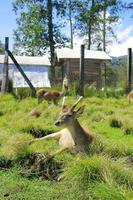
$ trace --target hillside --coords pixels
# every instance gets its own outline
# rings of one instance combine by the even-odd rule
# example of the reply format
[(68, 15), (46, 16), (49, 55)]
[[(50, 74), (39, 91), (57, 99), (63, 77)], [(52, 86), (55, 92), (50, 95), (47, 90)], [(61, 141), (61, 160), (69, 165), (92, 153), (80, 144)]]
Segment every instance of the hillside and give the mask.
[[(88, 147), (88, 154), (78, 153), (77, 155), (71, 154), (68, 150), (61, 153), (52, 158), (47, 160), (47, 156), (60, 148), (55, 140), (47, 141), (39, 141), (32, 144), (28, 143), (35, 137), (38, 138), (61, 129), (61, 127), (57, 127), (53, 124), (57, 119), (60, 112), (61, 104), (60, 101), (58, 106), (50, 105), (48, 107), (46, 101), (38, 105), (36, 99), (32, 98), (27, 98), (19, 101), (10, 95), (6, 95), (0, 98), (0, 177), (0, 199), (3, 200), (7, 197), (7, 199), (18, 200), (51, 200), (55, 199), (64, 200), (68, 199), (71, 200), (133, 200), (133, 105), (128, 103), (127, 98), (121, 97), (121, 99), (109, 98), (99, 98), (93, 97), (89, 98), (85, 98), (82, 104), (85, 104), (85, 110), (79, 119), (81, 123), (85, 128), (90, 130), (96, 137), (95, 141), (90, 145)], [(28, 115), (33, 110), (41, 111), (41, 115), (37, 117)], [(68, 102), (69, 105), (77, 98), (75, 97), (69, 97)]]

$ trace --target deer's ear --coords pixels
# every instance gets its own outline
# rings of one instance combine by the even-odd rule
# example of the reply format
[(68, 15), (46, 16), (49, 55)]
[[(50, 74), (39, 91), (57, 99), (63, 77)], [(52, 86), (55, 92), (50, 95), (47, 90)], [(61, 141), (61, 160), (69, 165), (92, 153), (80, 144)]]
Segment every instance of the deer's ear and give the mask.
[(81, 114), (83, 113), (85, 106), (84, 104), (83, 106), (81, 106), (76, 112), (75, 110), (76, 116), (77, 117)]

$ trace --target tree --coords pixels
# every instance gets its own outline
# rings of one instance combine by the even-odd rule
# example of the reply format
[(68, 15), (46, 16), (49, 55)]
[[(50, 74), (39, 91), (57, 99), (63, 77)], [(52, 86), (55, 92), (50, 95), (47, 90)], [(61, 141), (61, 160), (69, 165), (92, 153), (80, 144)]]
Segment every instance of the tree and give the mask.
[(65, 11), (67, 10), (69, 11), (64, 13), (66, 13), (65, 17), (67, 18), (65, 19), (68, 19), (70, 26), (70, 48), (73, 49), (73, 44), (74, 32), (76, 29), (74, 26), (74, 22), (77, 14), (77, 10), (78, 2), (75, 0), (66, 0), (66, 7)]
[[(77, 6), (77, 0), (60, 0), (60, 8), (59, 10), (62, 22), (63, 22), (63, 28), (65, 28), (66, 29), (67, 27), (67, 35), (69, 39), (70, 37), (70, 41), (67, 41), (71, 43), (69, 45), (69, 43), (65, 46), (69, 46), (72, 50), (73, 49), (73, 45), (74, 29), (74, 23), (76, 14), (75, 10), (76, 12)], [(69, 26), (70, 28), (70, 33), (68, 30)]]
[(0, 54), (4, 54), (5, 50), (5, 48), (1, 41), (0, 42)]
[[(125, 9), (128, 10), (132, 10), (133, 8), (133, 1), (129, 3), (124, 3), (123, 6), (124, 11)], [(133, 14), (132, 13), (131, 18), (133, 18)]]
[(122, 3), (121, 2), (120, 0), (101, 0), (98, 2), (99, 6), (100, 16), (99, 21), (102, 33), (102, 38), (101, 42), (103, 45), (102, 49), (103, 51), (107, 51), (107, 47), (108, 43), (110, 43), (112, 38), (118, 39), (116, 37), (113, 29), (113, 25), (117, 23), (119, 19), (119, 11), (121, 8)]
[[(111, 39), (113, 38), (117, 39), (114, 33), (113, 26), (114, 24), (118, 22), (119, 18), (119, 10), (121, 6), (121, 1), (117, 0), (99, 0), (98, 4), (99, 8), (100, 17), (99, 18), (99, 30), (102, 30), (100, 31), (101, 37), (99, 37), (97, 41), (98, 41), (99, 44), (102, 44), (101, 49), (106, 52), (107, 52), (107, 46), (112, 42)], [(105, 86), (107, 85), (108, 77), (108, 69), (106, 65), (106, 63), (104, 63), (104, 72), (105, 82)]]
[(88, 49), (92, 49), (91, 48), (94, 43), (94, 35), (95, 35), (98, 24), (99, 7), (97, 5), (97, 1), (91, 0), (87, 1), (89, 0), (83, 1), (82, 0), (78, 2), (77, 14), (76, 19), (76, 25), (74, 25), (78, 28), (79, 32), (79, 36), (83, 36), (87, 37), (87, 39), (86, 41), (88, 45)]
[(123, 6), (124, 8), (129, 9), (133, 9), (133, 2), (129, 2), (131, 3), (125, 3)]
[(50, 52), (51, 68), (51, 72), (53, 79), (55, 75), (53, 62), (55, 47), (64, 46), (67, 39), (63, 34), (62, 35), (60, 29), (63, 25), (58, 21), (54, 19), (54, 16), (60, 14), (59, 9), (60, 11), (60, 6), (62, 2), (57, 0), (24, 0), (16, 0), (13, 2), (13, 6), (14, 10), (19, 17), (17, 19), (17, 23), (18, 27), (17, 28), (14, 32), (15, 43), (15, 47), (14, 50), (18, 49), (17, 50), (18, 52), (22, 54), (22, 53), (34, 56), (37, 55), (43, 55), (48, 49)]
[(73, 7), (72, 2), (73, 1), (69, 0), (69, 5), (68, 3), (69, 9), (69, 15), (70, 29), (70, 37), (71, 45), (71, 49), (73, 49), (73, 28), (72, 17), (72, 13)]
[(83, 36), (87, 37), (87, 39), (88, 49), (92, 49), (92, 48), (100, 50), (106, 50), (107, 45), (111, 40), (112, 36), (116, 38), (112, 27), (119, 19), (119, 9), (121, 5), (121, 1), (119, 0), (88, 0), (84, 1), (80, 0), (78, 4), (78, 11), (76, 19), (76, 25), (78, 28), (79, 32), (79, 36)]

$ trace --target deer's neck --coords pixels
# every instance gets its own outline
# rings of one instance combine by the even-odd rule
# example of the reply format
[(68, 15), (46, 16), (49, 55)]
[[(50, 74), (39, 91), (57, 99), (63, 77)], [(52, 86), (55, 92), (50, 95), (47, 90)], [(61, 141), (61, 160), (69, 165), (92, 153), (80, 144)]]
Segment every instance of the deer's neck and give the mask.
[(65, 87), (63, 87), (61, 93), (60, 91), (60, 95), (61, 97), (65, 95), (67, 91)]
[(77, 138), (81, 136), (82, 137), (85, 135), (84, 130), (80, 124), (77, 119), (72, 123), (74, 124), (69, 125), (67, 128), (70, 132), (74, 140), (76, 139), (74, 138)]

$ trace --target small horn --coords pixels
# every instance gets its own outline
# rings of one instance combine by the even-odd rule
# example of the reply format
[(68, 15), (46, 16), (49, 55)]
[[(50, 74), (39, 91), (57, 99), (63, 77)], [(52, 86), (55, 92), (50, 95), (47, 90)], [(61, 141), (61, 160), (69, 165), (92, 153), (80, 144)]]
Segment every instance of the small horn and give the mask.
[(71, 106), (70, 110), (73, 111), (74, 109), (77, 105), (83, 98), (83, 96), (80, 96), (76, 102)]
[(66, 107), (65, 103), (66, 97), (64, 95), (62, 103), (62, 112), (65, 107)]

